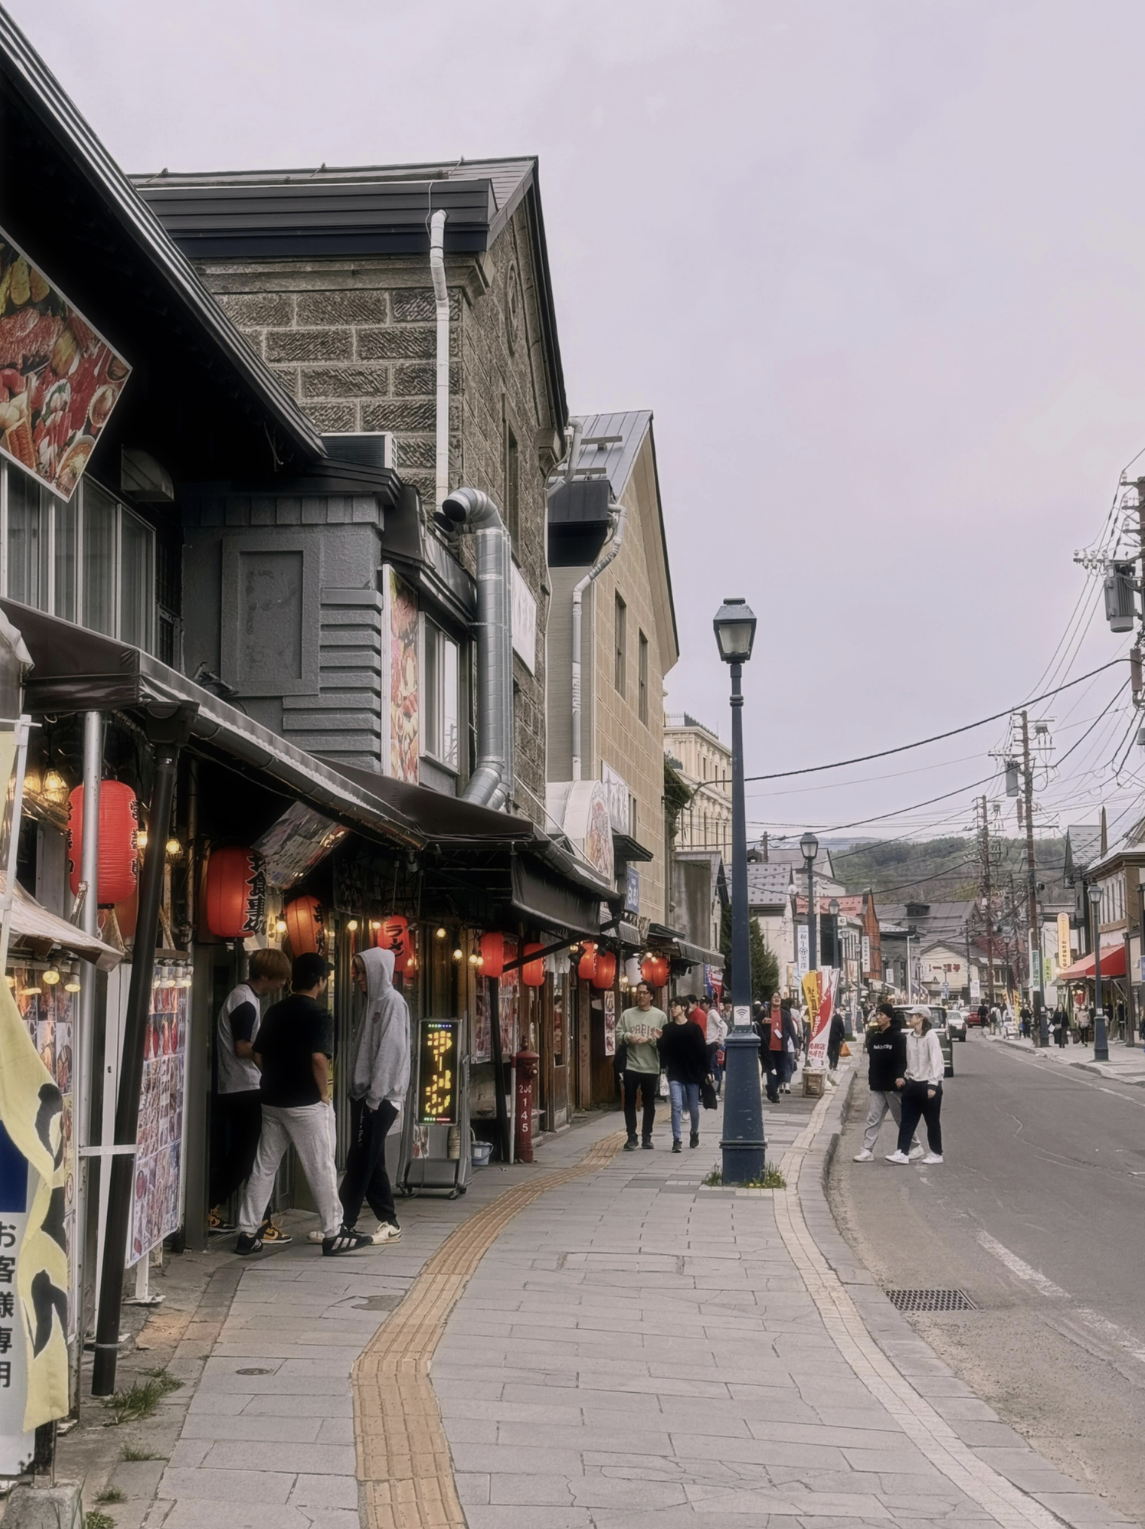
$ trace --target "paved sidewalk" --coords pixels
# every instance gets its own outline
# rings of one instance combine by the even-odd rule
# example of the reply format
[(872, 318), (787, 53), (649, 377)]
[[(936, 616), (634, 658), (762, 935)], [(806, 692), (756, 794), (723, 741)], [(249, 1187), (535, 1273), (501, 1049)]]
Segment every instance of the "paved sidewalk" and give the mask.
[(1029, 1038), (994, 1036), (987, 1031), (982, 1031), (984, 1038), (999, 1044), (1015, 1048), (1040, 1061), (1087, 1070), (1106, 1078), (1136, 1085), (1145, 1085), (1145, 1047), (1140, 1042), (1132, 1047), (1113, 1041), (1109, 1043), (1109, 1058), (1107, 1062), (1094, 1061), (1092, 1044), (1061, 1047), (1052, 1044), (1046, 1048), (1036, 1048)]
[(861, 1525), (1052, 1526), (1124, 1522), (1041, 1459), (933, 1355), (861, 1269), (835, 1229), (822, 1189), (823, 1169), (844, 1102), (837, 1095), (816, 1105), (791, 1097), (766, 1114), (771, 1151), (782, 1152), (790, 1188), (780, 1194), (709, 1191), (699, 1185), (717, 1155), (709, 1116), (702, 1149), (674, 1157), (661, 1126), (655, 1154), (620, 1155), (604, 1171), (549, 1193), (524, 1210), (500, 1236), (457, 1303), (433, 1362), (432, 1374), (469, 1529), (725, 1529), (766, 1523), (770, 1529), (860, 1529)]

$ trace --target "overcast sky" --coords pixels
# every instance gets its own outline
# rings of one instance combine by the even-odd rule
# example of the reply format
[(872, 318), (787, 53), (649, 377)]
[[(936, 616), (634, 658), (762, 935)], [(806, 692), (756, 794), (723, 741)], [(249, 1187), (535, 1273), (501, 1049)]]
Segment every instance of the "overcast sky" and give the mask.
[[(395, 163), (460, 156), (537, 153), (568, 396), (574, 412), (652, 407), (683, 657), (669, 681), (669, 709), (692, 711), (728, 736), (725, 683), (709, 624), (724, 594), (745, 594), (761, 619), (745, 689), (749, 774), (786, 770), (909, 742), (1002, 709), (1034, 693), (1086, 582), (1071, 553), (1098, 537), (1123, 465), (1145, 445), (1145, 154), (1139, 61), (1145, 52), (1145, 8), (1133, 0), (743, 0), (729, 4), (660, 0), (402, 0), (195, 0), (6, 0), (11, 10), (123, 167), (135, 171)], [(814, 778), (815, 791), (792, 794), (798, 780), (749, 787), (749, 819), (827, 827), (908, 807), (987, 776), (998, 726), (877, 765)], [(1113, 672), (1038, 709), (1059, 724), (1057, 754), (1077, 745), (1046, 797), (1065, 823), (1087, 817), (1103, 794), (1122, 813), (1136, 797), (1107, 783), (1130, 717), (1110, 714), (1089, 731), (1119, 682)], [(1070, 672), (1079, 675), (1120, 651), (1098, 613)], [(970, 791), (891, 824), (962, 828)]]

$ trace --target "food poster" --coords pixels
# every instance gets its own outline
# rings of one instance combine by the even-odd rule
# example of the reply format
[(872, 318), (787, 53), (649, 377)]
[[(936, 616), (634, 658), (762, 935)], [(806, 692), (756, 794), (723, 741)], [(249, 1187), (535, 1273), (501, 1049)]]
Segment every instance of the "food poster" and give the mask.
[(0, 233), (0, 450), (65, 500), (71, 497), (99, 437), (109, 419), (132, 368), (118, 355), (1, 228)]
[(480, 1063), (492, 1060), (489, 980), (479, 977), (476, 982), (474, 1018), (474, 1061)]
[(76, 1166), (73, 1117), (75, 1062), (75, 1034), (73, 1016), (73, 1001), (76, 996), (64, 990), (61, 983), (53, 986), (42, 985), (39, 971), (17, 965), (10, 969), (15, 979), (14, 997), (41, 1059), (60, 1091), (62, 1099), (62, 1131), (67, 1172), (64, 1195), (64, 1229), (69, 1271), (69, 1303), (67, 1334), (69, 1341), (75, 1333), (76, 1215)]
[(610, 990), (603, 993), (604, 1013), (604, 1048), (606, 1056), (613, 1056), (616, 1052), (616, 1027), (617, 1023), (616, 1004), (616, 999), (614, 991)]
[[(519, 970), (503, 973), (499, 981), (499, 1017), (502, 1053), (503, 1060), (507, 1060), (516, 1054), (517, 1048), (516, 1040), (517, 1030), (518, 995), (520, 990)], [(507, 960), (515, 958), (515, 946), (511, 954), (507, 941), (505, 955)]]
[(418, 610), (416, 595), (391, 567), (385, 570), (385, 592), (390, 644), (389, 773), (392, 778), (416, 785), (419, 775)]
[(188, 988), (164, 986), (154, 988), (146, 1030), (128, 1261), (132, 1265), (175, 1230), (181, 1222), (181, 1156), (183, 1124)]

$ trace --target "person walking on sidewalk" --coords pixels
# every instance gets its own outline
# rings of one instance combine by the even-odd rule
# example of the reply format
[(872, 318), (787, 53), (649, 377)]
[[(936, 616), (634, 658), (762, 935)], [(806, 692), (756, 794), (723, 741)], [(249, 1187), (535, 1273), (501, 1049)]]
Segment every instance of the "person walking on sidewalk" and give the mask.
[(1019, 1010), (1019, 1033), (1021, 1038), (1026, 1038), (1030, 1036), (1031, 1032), (1031, 1024), (1032, 1016), (1031, 1011), (1027, 1004), (1023, 1003)]
[(351, 1237), (357, 1233), (356, 1223), (365, 1199), (380, 1223), (370, 1240), (378, 1245), (399, 1240), (401, 1235), (385, 1160), (385, 1138), (403, 1106), (410, 1080), (410, 1012), (404, 997), (392, 986), (396, 959), (393, 951), (369, 947), (352, 958), (353, 977), (366, 999), (350, 1086), (351, 1131), (348, 1158), (340, 1190), (343, 1212), (341, 1234)]
[[(236, 1228), (224, 1220), (223, 1206), (251, 1175), (261, 1131), (260, 1072), (252, 1056), (260, 1022), (261, 999), (281, 993), (292, 973), (289, 958), (277, 948), (255, 950), (250, 957), (247, 981), (237, 985), (224, 1000), (217, 1017), (217, 1086), (210, 1167), (208, 1228), (211, 1233), (232, 1232)], [(271, 1221), (268, 1211), (257, 1233), (263, 1241), (284, 1245), (293, 1240)]]
[(685, 1003), (678, 999), (672, 1000), (670, 1022), (662, 1031), (659, 1040), (660, 1059), (667, 1072), (669, 1088), (673, 1144), (672, 1152), (682, 1152), (682, 1113), (685, 1104), (691, 1117), (690, 1148), (699, 1146), (700, 1092), (708, 1073), (708, 1055), (706, 1043), (697, 1026), (690, 1021)]
[[(627, 1132), (626, 1151), (635, 1150), (639, 1144), (651, 1151), (656, 1099), (660, 1073), (659, 1038), (667, 1021), (665, 1014), (653, 1004), (653, 988), (646, 982), (640, 982), (635, 990), (636, 1006), (624, 1010), (617, 1024), (615, 1038), (617, 1047), (626, 1047), (626, 1064), (624, 1074), (624, 1110)], [(638, 1143), (636, 1105), (638, 1091), (641, 1096), (643, 1110), (642, 1142)]]
[(1055, 1042), (1060, 1048), (1065, 1046), (1068, 1040), (1068, 1030), (1066, 1014), (1060, 1003), (1055, 1008), (1052, 1018), (1053, 1033)]
[(837, 1085), (838, 1081), (837, 1073), (842, 1049), (846, 1036), (845, 1022), (837, 1008), (833, 1011), (829, 1026), (827, 1046), (828, 1080), (832, 1085)]
[[(866, 1042), (870, 1096), (861, 1150), (852, 1159), (856, 1162), (868, 1162), (873, 1160), (878, 1134), (886, 1115), (890, 1114), (896, 1126), (901, 1124), (901, 1080), (905, 1077), (907, 1066), (906, 1038), (892, 1005), (885, 1001), (880, 1003), (875, 1015), (875, 1026), (867, 1033)], [(910, 1150), (911, 1155), (922, 1156), (922, 1148), (913, 1141)]]
[(906, 1035), (907, 1061), (905, 1073), (896, 1081), (902, 1090), (902, 1109), (897, 1150), (888, 1156), (888, 1161), (900, 1164), (909, 1163), (908, 1149), (920, 1118), (925, 1118), (930, 1152), (922, 1160), (924, 1165), (942, 1164), (943, 1152), (940, 1120), (944, 1066), (940, 1044), (926, 1009), (917, 1006), (908, 1013), (910, 1028)]
[(317, 1001), (327, 988), (330, 963), (317, 953), (297, 956), (292, 969), (292, 995), (271, 1007), (260, 1026), (253, 1057), (261, 1072), (262, 1127), (255, 1163), (243, 1197), (236, 1250), (241, 1256), (260, 1251), (265, 1244), (257, 1230), (280, 1163), (288, 1147), (293, 1145), (321, 1217), (324, 1255), (339, 1254), (371, 1245), (371, 1237), (341, 1232), (342, 1212), (338, 1197), (329, 1082), (328, 1033), (329, 1011)]
[(705, 1035), (708, 1057), (708, 1071), (712, 1077), (717, 1099), (721, 1093), (723, 1070), (720, 1061), (727, 1034), (727, 1025), (714, 999), (707, 1012)]

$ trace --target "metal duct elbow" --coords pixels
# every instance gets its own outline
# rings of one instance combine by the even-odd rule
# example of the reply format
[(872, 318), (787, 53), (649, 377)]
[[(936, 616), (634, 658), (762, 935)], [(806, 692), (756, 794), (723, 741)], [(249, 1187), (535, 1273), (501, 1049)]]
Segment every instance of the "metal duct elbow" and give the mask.
[(477, 758), (461, 799), (496, 810), (509, 806), (514, 782), (514, 750), (511, 540), (495, 502), (480, 490), (463, 486), (442, 500), (442, 514), (460, 534), (471, 534), (475, 537), (477, 598)]
[(435, 494), (436, 506), (441, 506), (449, 491), (449, 435), (450, 375), (449, 371), (450, 329), (449, 299), (445, 273), (444, 248), (444, 233), (447, 215), (443, 209), (433, 212), (430, 222), (430, 268), (434, 291), (436, 315), (436, 391)]

